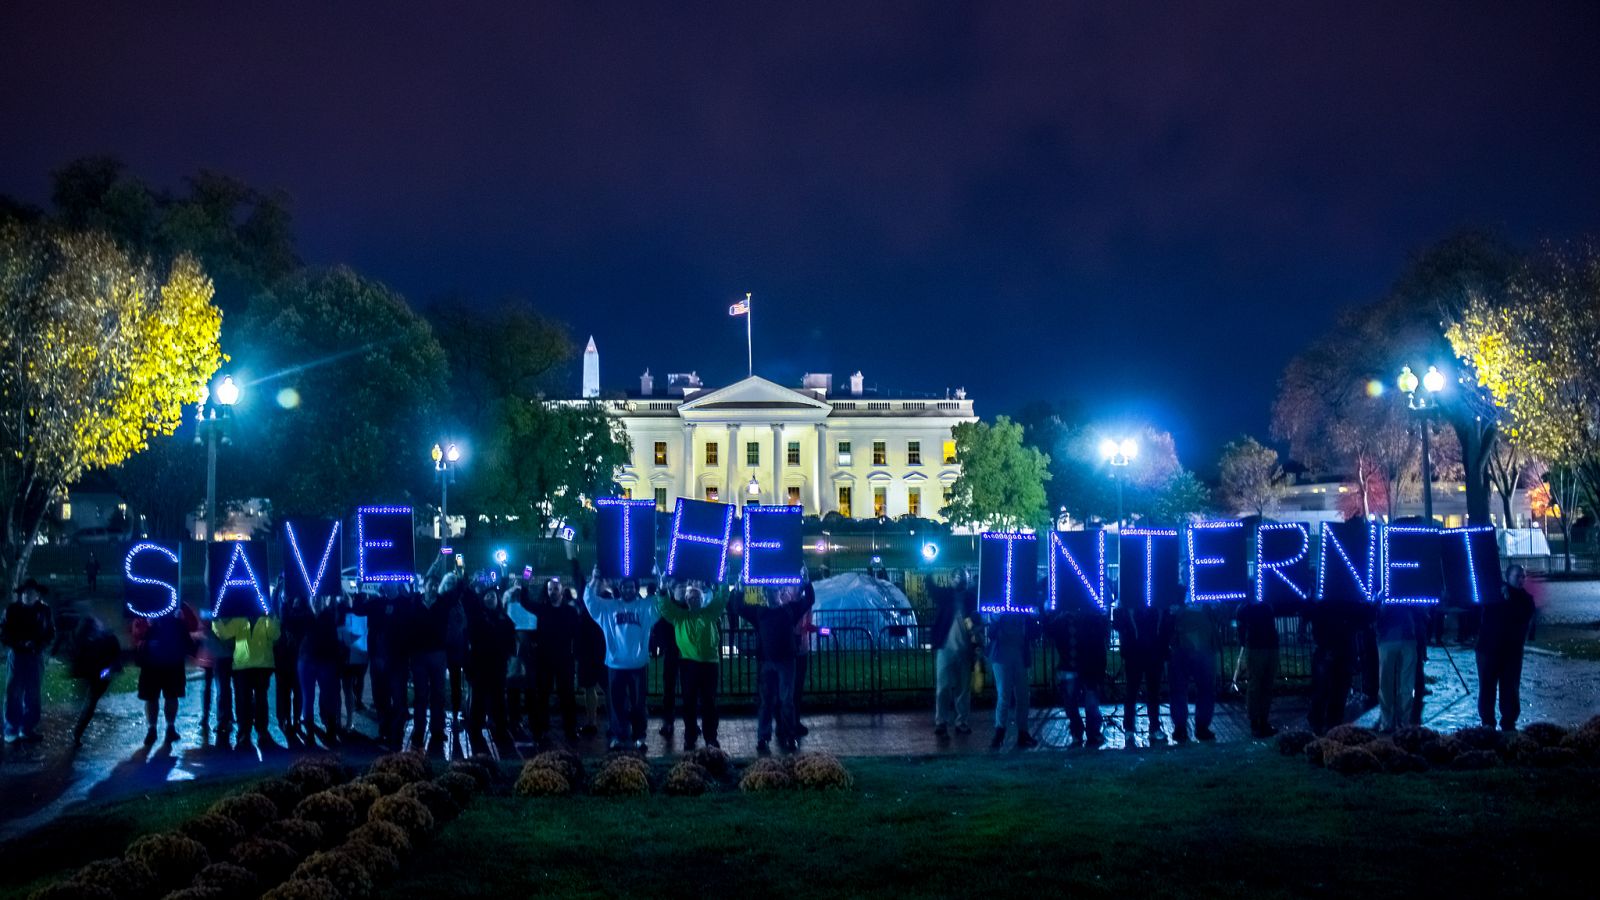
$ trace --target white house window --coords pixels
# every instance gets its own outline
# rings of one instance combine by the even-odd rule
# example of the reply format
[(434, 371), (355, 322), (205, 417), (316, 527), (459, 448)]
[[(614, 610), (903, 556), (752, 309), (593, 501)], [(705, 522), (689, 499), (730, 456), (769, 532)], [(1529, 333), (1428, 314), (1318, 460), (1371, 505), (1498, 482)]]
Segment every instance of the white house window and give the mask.
[(920, 441), (908, 441), (907, 446), (907, 465), (921, 465), (920, 452)]
[(799, 466), (801, 457), (800, 444), (797, 440), (786, 443), (786, 465), (791, 466)]
[(920, 489), (913, 487), (908, 489), (907, 493), (908, 507), (908, 513), (913, 516), (921, 516), (920, 495)]
[(874, 441), (872, 444), (872, 464), (875, 466), (882, 466), (887, 465), (887, 456), (886, 441)]
[(656, 487), (654, 490), (654, 499), (657, 510), (664, 512), (667, 508), (667, 489), (663, 487)]
[(667, 444), (663, 441), (656, 441), (653, 448), (654, 464), (657, 466), (667, 466)]
[(850, 441), (839, 441), (837, 444), (837, 464), (843, 467), (852, 465), (852, 453)]
[(747, 442), (746, 449), (746, 461), (748, 466), (760, 466), (760, 448), (758, 442)]

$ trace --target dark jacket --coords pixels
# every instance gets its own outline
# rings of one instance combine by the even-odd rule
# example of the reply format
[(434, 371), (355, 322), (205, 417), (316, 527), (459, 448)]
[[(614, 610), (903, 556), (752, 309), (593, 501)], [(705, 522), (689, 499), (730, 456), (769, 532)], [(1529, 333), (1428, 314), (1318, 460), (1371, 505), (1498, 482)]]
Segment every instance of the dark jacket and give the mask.
[(318, 612), (313, 612), (308, 601), (300, 600), (283, 613), (283, 629), (294, 634), (300, 660), (321, 664), (343, 665), (348, 659), (348, 649), (340, 638), (339, 631), (349, 607), (341, 599), (328, 603)]
[(1279, 637), (1276, 620), (1276, 610), (1271, 602), (1257, 602), (1246, 600), (1240, 604), (1236, 617), (1241, 647), (1263, 650), (1276, 650), (1279, 646)]
[(48, 605), (42, 601), (31, 604), (25, 604), (19, 600), (9, 604), (0, 620), (0, 643), (13, 650), (26, 653), (44, 653), (54, 640), (55, 630), (52, 613)]
[(1488, 650), (1503, 650), (1520, 648), (1526, 640), (1536, 609), (1532, 596), (1526, 589), (1505, 585), (1503, 598), (1484, 603), (1477, 648)]
[(199, 620), (192, 607), (184, 602), (176, 613), (155, 618), (137, 617), (131, 627), (135, 662), (142, 667), (181, 667), (197, 647), (197, 635), (201, 628)]
[(504, 672), (506, 666), (516, 649), (516, 625), (504, 609), (497, 606), (492, 610), (486, 607), (481, 596), (469, 597), (463, 608), (466, 620), (469, 665), (476, 670), (486, 672), (495, 671)]
[(928, 637), (931, 644), (936, 650), (942, 648), (947, 641), (951, 628), (959, 616), (976, 622), (977, 616), (976, 596), (970, 585), (965, 589), (958, 589), (954, 585), (935, 589), (936, 609), (931, 631)]
[(1106, 672), (1110, 629), (1107, 617), (1096, 608), (1056, 612), (1045, 622), (1045, 633), (1052, 639), (1057, 651), (1057, 671), (1074, 673), (1087, 682), (1100, 681)]
[(467, 589), (464, 583), (459, 582), (450, 591), (441, 591), (430, 608), (421, 596), (417, 597), (409, 608), (408, 623), (408, 644), (410, 652), (416, 654), (447, 651), (452, 608), (459, 606)]
[[(537, 617), (537, 625), (534, 633), (540, 659), (547, 659), (553, 663), (574, 658), (576, 644), (580, 638), (580, 626), (587, 621), (598, 635), (598, 657), (604, 659), (604, 635), (587, 615), (580, 616), (578, 606), (571, 602), (552, 604), (544, 591), (525, 590), (518, 593), (517, 601), (528, 611)], [(587, 639), (593, 635), (583, 635)]]
[(369, 594), (363, 591), (355, 595), (352, 604), (354, 614), (367, 617), (369, 657), (386, 659), (403, 659), (408, 652), (407, 646), (410, 610), (416, 598), (406, 590), (393, 597)]
[(121, 669), (121, 659), (122, 647), (116, 635), (95, 620), (89, 619), (79, 628), (71, 660), (71, 675), (77, 679), (91, 681), (107, 678)]
[(1353, 658), (1356, 651), (1356, 635), (1374, 621), (1374, 611), (1366, 604), (1343, 601), (1319, 601), (1309, 605), (1307, 611), (1316, 650), (1325, 654), (1331, 653), (1343, 657)]
[(1161, 660), (1167, 656), (1172, 641), (1173, 623), (1171, 616), (1164, 610), (1139, 603), (1124, 603), (1118, 603), (1113, 616), (1113, 623), (1120, 639), (1120, 646), (1124, 655), (1133, 654), (1147, 660)]
[(815, 591), (808, 581), (801, 586), (799, 599), (788, 604), (772, 606), (753, 606), (746, 603), (742, 592), (736, 591), (729, 607), (737, 616), (746, 620), (757, 632), (757, 655), (764, 661), (784, 662), (793, 660), (797, 656), (794, 632), (797, 625), (815, 603)]

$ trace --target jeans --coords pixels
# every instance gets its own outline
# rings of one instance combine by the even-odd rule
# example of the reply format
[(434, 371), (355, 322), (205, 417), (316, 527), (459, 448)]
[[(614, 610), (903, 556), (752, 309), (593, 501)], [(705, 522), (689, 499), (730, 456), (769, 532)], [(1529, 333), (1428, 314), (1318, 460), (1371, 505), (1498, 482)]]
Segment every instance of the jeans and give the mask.
[(1085, 738), (1093, 744), (1103, 740), (1099, 680), (1094, 678), (1084, 678), (1074, 672), (1057, 672), (1057, 683), (1060, 700), (1069, 721), (1069, 730), (1075, 742)]
[(375, 685), (381, 680), (385, 687), (381, 699), (375, 686), (375, 702), (379, 703), (380, 742), (387, 746), (396, 747), (400, 744), (404, 731), (404, 725), (409, 713), (408, 702), (408, 688), (411, 666), (409, 658), (402, 653), (391, 651), (382, 655), (381, 663), (374, 661)]
[(5, 733), (13, 735), (32, 735), (37, 729), (41, 716), (41, 697), (45, 658), (43, 653), (13, 650), (9, 654), (8, 672), (4, 716)]
[(1181, 741), (1188, 737), (1188, 690), (1191, 680), (1195, 688), (1194, 726), (1197, 733), (1209, 732), (1215, 711), (1216, 657), (1209, 648), (1198, 650), (1174, 647), (1169, 668), (1170, 680), (1169, 708), (1174, 727), (1174, 736)]
[(1264, 734), (1270, 727), (1270, 709), (1279, 672), (1279, 654), (1277, 648), (1264, 648), (1250, 647), (1244, 649), (1247, 678), (1246, 701), (1249, 725), (1254, 733)]
[(947, 725), (953, 721), (957, 727), (967, 726), (970, 712), (974, 659), (971, 651), (942, 648), (936, 654), (936, 694), (935, 725)]
[[(203, 670), (201, 727), (205, 728), (210, 721), (214, 689), (216, 697), (216, 734), (225, 735), (231, 732), (233, 721), (233, 660), (231, 656), (215, 658), (211, 667)], [(280, 697), (280, 716), (282, 708)]]
[(1136, 732), (1137, 702), (1142, 687), (1145, 695), (1149, 729), (1152, 734), (1160, 729), (1160, 706), (1159, 699), (1162, 667), (1159, 656), (1143, 653), (1136, 649), (1131, 649), (1124, 645), (1123, 655), (1126, 684), (1126, 692), (1123, 719), (1124, 731), (1131, 736)]
[(443, 649), (414, 654), (411, 659), (411, 672), (415, 694), (413, 716), (413, 740), (419, 740), (425, 734), (435, 737), (443, 737), (445, 730), (445, 709), (447, 693), (446, 674), (446, 653)]
[(1417, 643), (1413, 640), (1387, 641), (1378, 644), (1379, 680), (1379, 700), (1380, 714), (1377, 730), (1386, 733), (1410, 724), (1417, 663)]
[(491, 723), (496, 737), (507, 733), (509, 724), (506, 701), (506, 661), (502, 659), (490, 659), (472, 663), (468, 668), (470, 693), (468, 705), (467, 723), (470, 734), (475, 737), (481, 732), (486, 720)]
[(542, 737), (548, 732), (550, 725), (550, 698), (553, 692), (557, 698), (565, 732), (569, 735), (575, 734), (577, 726), (577, 710), (574, 689), (574, 671), (572, 656), (554, 656), (548, 652), (538, 654), (534, 668), (531, 695), (531, 719), (535, 737)]
[(775, 724), (777, 737), (780, 745), (789, 745), (795, 740), (794, 689), (794, 659), (778, 660), (763, 659), (760, 664), (758, 680), (758, 742), (765, 743), (772, 738)]
[(241, 669), (235, 668), (233, 672), (233, 689), (235, 705), (235, 724), (237, 728), (238, 739), (241, 743), (248, 742), (250, 730), (253, 726), (258, 735), (265, 737), (268, 732), (268, 690), (273, 671), (269, 668), (253, 668)]
[(991, 660), (998, 698), (995, 714), (995, 727), (997, 732), (1005, 731), (1014, 724), (1016, 731), (1016, 740), (1020, 742), (1028, 733), (1029, 703), (1030, 686), (1028, 682), (1026, 663), (1020, 659), (1003, 661)]
[(1478, 708), (1481, 722), (1487, 728), (1494, 728), (1497, 692), (1501, 727), (1507, 730), (1514, 728), (1520, 712), (1520, 681), (1524, 652), (1521, 642), (1510, 646), (1477, 648), (1476, 654), (1479, 682)]
[(314, 710), (320, 707), (323, 730), (331, 734), (337, 734), (341, 729), (340, 714), (341, 690), (339, 666), (335, 663), (302, 658), (298, 661), (297, 672), (301, 699), (300, 720), (308, 729), (313, 728), (315, 723)]
[(686, 740), (691, 740), (703, 734), (708, 742), (717, 741), (719, 719), (716, 704), (720, 667), (718, 663), (682, 659), (679, 663), (683, 700), (683, 717)]
[(608, 667), (607, 700), (609, 715), (609, 735), (611, 740), (624, 742), (641, 741), (645, 739), (647, 724), (645, 697), (647, 686), (647, 667), (628, 669), (614, 669)]
[(676, 711), (676, 699), (681, 661), (681, 654), (674, 640), (663, 646), (661, 660), (662, 712), (663, 727), (670, 727)]
[(276, 714), (280, 726), (285, 729), (302, 723), (303, 697), (297, 659), (292, 653), (282, 653), (283, 659), (277, 661), (275, 668), (275, 682)]
[(1347, 648), (1330, 646), (1326, 647), (1319, 646), (1313, 651), (1312, 674), (1312, 697), (1308, 720), (1312, 731), (1319, 735), (1344, 722), (1347, 702), (1352, 680), (1353, 653)]

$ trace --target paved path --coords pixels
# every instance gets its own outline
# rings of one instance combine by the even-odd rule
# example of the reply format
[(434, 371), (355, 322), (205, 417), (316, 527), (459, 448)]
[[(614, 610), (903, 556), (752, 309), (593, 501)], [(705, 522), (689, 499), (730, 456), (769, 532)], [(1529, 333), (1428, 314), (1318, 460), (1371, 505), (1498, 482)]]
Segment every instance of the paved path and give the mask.
[(1541, 623), (1555, 625), (1588, 627), (1600, 629), (1600, 580), (1570, 581), (1545, 581), (1534, 580), (1531, 589), (1539, 606)]

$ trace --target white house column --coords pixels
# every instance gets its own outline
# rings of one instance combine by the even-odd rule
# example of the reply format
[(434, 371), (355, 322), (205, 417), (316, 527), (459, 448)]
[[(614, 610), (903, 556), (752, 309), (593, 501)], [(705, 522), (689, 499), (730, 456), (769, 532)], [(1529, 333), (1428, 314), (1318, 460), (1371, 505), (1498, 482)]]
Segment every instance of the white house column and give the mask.
[(694, 425), (686, 422), (682, 427), (683, 441), (679, 498), (691, 498), (690, 488), (693, 476), (693, 443)]
[(725, 480), (722, 502), (739, 505), (739, 486), (735, 475), (739, 434), (739, 427), (735, 424), (730, 424), (728, 428), (728, 445), (726, 449), (726, 454), (720, 457), (724, 466)]
[(824, 514), (823, 495), (823, 480), (824, 462), (828, 448), (827, 427), (824, 423), (815, 424), (816, 442), (813, 465), (812, 487), (814, 514), (820, 517)]
[(783, 426), (779, 424), (772, 424), (773, 441), (772, 476), (773, 505), (785, 503), (783, 492), (782, 475), (785, 460), (785, 449), (783, 445)]

